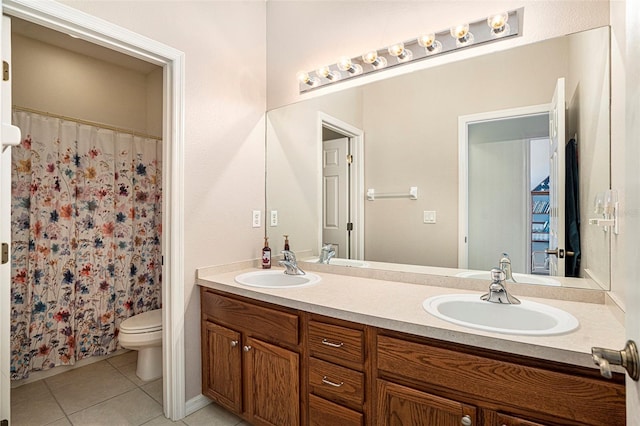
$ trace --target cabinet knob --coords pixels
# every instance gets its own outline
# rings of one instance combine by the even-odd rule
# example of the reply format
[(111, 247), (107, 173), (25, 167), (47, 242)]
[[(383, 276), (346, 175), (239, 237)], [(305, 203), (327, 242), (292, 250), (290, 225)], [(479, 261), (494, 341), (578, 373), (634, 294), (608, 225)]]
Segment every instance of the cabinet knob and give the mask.
[(246, 352), (248, 352), (253, 348), (249, 345), (247, 345), (243, 347), (243, 350)]
[(231, 347), (235, 347), (237, 346), (239, 342), (236, 340), (232, 340), (231, 343)]
[(472, 426), (472, 421), (470, 416), (468, 415), (464, 415), (461, 419), (461, 425), (464, 426)]

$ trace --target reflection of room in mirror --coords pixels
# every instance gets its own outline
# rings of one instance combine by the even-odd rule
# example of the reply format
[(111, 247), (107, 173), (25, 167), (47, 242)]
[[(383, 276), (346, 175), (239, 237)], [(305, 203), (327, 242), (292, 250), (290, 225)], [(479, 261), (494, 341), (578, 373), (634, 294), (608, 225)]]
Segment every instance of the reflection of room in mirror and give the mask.
[[(566, 135), (578, 135), (581, 249), (581, 278), (562, 279), (562, 285), (590, 287), (593, 280), (605, 288), (609, 288), (610, 262), (609, 255), (610, 235), (600, 227), (589, 226), (585, 214), (591, 211), (595, 194), (610, 188), (609, 165), (609, 27), (596, 29), (445, 64), (316, 97), (270, 111), (267, 122), (267, 209), (279, 210), (279, 227), (267, 230), (278, 235), (286, 231), (296, 239), (294, 250), (309, 250), (317, 256), (322, 243), (321, 222), (322, 207), (320, 114), (328, 115), (363, 130), (364, 167), (362, 184), (353, 190), (356, 200), (366, 200), (366, 188), (374, 188), (377, 193), (393, 193), (415, 185), (420, 188), (419, 200), (397, 199), (363, 203), (363, 258), (355, 258), (394, 269), (424, 267), (459, 268), (458, 123), (460, 116), (548, 104), (559, 77), (566, 80)], [(516, 220), (524, 223), (522, 256), (511, 253), (523, 265), (518, 272), (531, 273), (543, 263), (533, 242), (531, 217), (526, 208), (532, 202), (530, 187), (519, 196), (523, 212), (504, 220), (502, 227)], [(495, 249), (488, 249), (489, 239), (484, 245), (488, 260), (479, 269), (487, 270), (496, 265), (503, 250), (501, 241), (491, 237), (496, 243)], [(436, 224), (424, 224), (424, 211), (435, 211), (438, 219)], [(496, 209), (505, 210), (514, 204), (513, 200), (498, 202)], [(483, 169), (508, 161), (497, 157)], [(533, 177), (522, 178), (533, 185), (538, 184)], [(362, 224), (354, 220), (354, 228)], [(500, 188), (488, 187), (497, 193)]]

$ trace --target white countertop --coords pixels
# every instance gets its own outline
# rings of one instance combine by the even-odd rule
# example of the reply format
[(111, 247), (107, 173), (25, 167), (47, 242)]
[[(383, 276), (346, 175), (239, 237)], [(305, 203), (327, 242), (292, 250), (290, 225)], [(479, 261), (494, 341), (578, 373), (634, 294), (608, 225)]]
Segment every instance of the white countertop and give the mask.
[(548, 299), (525, 296), (524, 299), (546, 304), (566, 311), (574, 315), (580, 322), (579, 329), (566, 334), (553, 336), (530, 336), (510, 335), (487, 332), (456, 325), (439, 319), (427, 313), (422, 306), (422, 302), (429, 297), (442, 294), (463, 293), (482, 294), (476, 291), (427, 285), (423, 283), (417, 284), (341, 275), (313, 271), (323, 279), (317, 284), (305, 287), (280, 289), (251, 287), (236, 283), (233, 278), (241, 273), (257, 270), (252, 268), (216, 273), (209, 267), (198, 271), (197, 283), (202, 286), (266, 302), (327, 316), (436, 339), (543, 359), (595, 368), (591, 355), (591, 347), (598, 346), (613, 349), (623, 348), (626, 340), (624, 327), (614, 314), (610, 306), (603, 304)]

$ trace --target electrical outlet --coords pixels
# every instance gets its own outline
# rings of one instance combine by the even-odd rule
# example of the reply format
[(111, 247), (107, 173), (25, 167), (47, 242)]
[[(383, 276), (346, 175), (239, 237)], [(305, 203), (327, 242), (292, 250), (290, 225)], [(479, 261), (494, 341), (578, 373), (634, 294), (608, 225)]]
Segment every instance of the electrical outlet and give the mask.
[(258, 228), (261, 227), (261, 211), (259, 210), (254, 210), (252, 214), (252, 225), (254, 228)]
[(436, 211), (424, 211), (423, 214), (423, 223), (428, 224), (435, 224), (436, 222)]
[(277, 226), (278, 224), (278, 214), (277, 210), (271, 210), (270, 215), (270, 226), (273, 227)]

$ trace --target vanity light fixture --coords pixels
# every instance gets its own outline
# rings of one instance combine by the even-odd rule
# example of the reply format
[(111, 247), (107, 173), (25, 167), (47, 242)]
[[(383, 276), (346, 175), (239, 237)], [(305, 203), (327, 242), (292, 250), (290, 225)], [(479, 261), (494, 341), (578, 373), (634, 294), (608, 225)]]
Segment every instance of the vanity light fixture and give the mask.
[(321, 78), (325, 78), (333, 82), (341, 79), (341, 74), (337, 71), (335, 71), (331, 70), (329, 66), (324, 66), (319, 68), (316, 72), (317, 76)]
[(419, 45), (425, 49), (427, 55), (433, 55), (439, 53), (442, 49), (442, 43), (436, 39), (435, 33), (426, 34), (418, 37), (417, 41)]
[(413, 54), (411, 50), (405, 48), (404, 43), (400, 42), (392, 45), (388, 49), (389, 54), (394, 57), (396, 57), (399, 63), (407, 62), (413, 59)]
[(387, 67), (387, 61), (385, 57), (378, 55), (377, 51), (370, 51), (363, 55), (362, 54), (362, 59), (366, 64), (370, 64), (375, 70)]
[(469, 31), (469, 24), (462, 24), (450, 28), (450, 34), (456, 41), (456, 47), (465, 47), (470, 45), (474, 43), (475, 39), (474, 35)]
[(297, 73), (297, 78), (300, 83), (305, 84), (311, 87), (314, 87), (321, 83), (319, 79), (315, 77), (311, 77), (308, 73), (304, 71), (301, 71)]
[(363, 67), (359, 64), (353, 64), (350, 58), (346, 57), (342, 57), (337, 64), (338, 69), (342, 71), (348, 72), (351, 76), (360, 75), (363, 71)]
[(459, 49), (473, 47), (486, 43), (496, 42), (521, 35), (521, 24), (524, 13), (524, 8), (490, 15), (481, 19), (435, 32), (428, 32), (407, 41), (396, 43), (386, 48), (372, 50), (352, 58), (343, 57), (337, 63), (317, 68), (313, 77), (305, 72), (298, 73), (298, 83), (299, 92), (303, 93), (338, 82), (385, 69), (435, 57), (444, 54), (454, 52)]
[(510, 26), (507, 22), (509, 18), (509, 14), (505, 12), (494, 15), (487, 18), (487, 23), (490, 28), (490, 32), (492, 36), (497, 38), (505, 36), (510, 34)]

